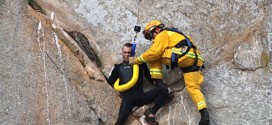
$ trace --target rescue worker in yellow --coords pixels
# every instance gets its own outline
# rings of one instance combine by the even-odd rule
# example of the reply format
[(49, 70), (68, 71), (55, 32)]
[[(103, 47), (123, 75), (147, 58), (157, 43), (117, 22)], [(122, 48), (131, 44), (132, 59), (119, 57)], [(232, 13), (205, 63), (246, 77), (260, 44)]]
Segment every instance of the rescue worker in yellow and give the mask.
[(201, 91), (201, 86), (204, 80), (204, 78), (201, 69), (203, 65), (203, 59), (199, 51), (194, 44), (194, 41), (190, 37), (185, 35), (181, 32), (174, 28), (170, 28), (166, 27), (158, 20), (153, 20), (147, 24), (143, 32), (144, 38), (153, 42), (152, 46), (145, 52), (136, 58), (130, 58), (130, 62), (133, 63), (140, 64), (145, 62), (149, 64), (150, 72), (152, 79), (163, 79), (162, 70), (162, 64), (167, 66), (171, 66), (171, 69), (178, 67), (182, 70), (185, 82), (186, 88), (193, 101), (196, 105), (201, 114), (201, 119), (199, 125), (210, 125), (210, 120), (204, 95)]

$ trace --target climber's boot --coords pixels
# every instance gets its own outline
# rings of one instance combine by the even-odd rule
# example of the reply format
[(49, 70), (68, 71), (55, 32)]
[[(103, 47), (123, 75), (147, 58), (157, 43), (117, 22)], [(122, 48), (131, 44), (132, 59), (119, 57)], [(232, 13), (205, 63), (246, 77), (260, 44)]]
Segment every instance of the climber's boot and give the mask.
[(199, 123), (199, 125), (210, 125), (210, 120), (207, 108), (203, 108), (205, 109), (200, 110), (201, 115), (201, 119)]
[(145, 116), (145, 121), (150, 125), (159, 125), (159, 124), (155, 117), (150, 117), (149, 114), (151, 114), (151, 108), (150, 108), (146, 109), (146, 110), (144, 114)]
[(153, 125), (159, 125), (159, 124), (155, 117), (149, 117), (149, 116), (148, 114), (145, 118), (145, 120), (148, 124)]

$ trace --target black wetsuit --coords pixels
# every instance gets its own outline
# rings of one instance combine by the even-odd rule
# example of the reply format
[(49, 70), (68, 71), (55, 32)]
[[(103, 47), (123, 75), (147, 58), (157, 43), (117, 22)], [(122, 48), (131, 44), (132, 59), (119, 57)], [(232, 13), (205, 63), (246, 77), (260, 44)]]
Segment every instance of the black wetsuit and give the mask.
[[(142, 106), (149, 103), (154, 102), (154, 106), (152, 108), (150, 112), (154, 114), (157, 112), (164, 102), (164, 101), (167, 96), (168, 90), (164, 87), (157, 87), (145, 93), (143, 91), (143, 75), (145, 74), (146, 78), (150, 81), (152, 81), (151, 77), (149, 73), (149, 69), (148, 69), (146, 64), (144, 63), (140, 65), (139, 66), (139, 77), (137, 82), (132, 88), (127, 91), (119, 93), (121, 94), (121, 96), (122, 100), (119, 112), (119, 115), (117, 120), (116, 125), (124, 125), (128, 117), (134, 106)], [(126, 83), (131, 79), (133, 72), (133, 67), (129, 64), (125, 62), (122, 62), (114, 67), (109, 77), (108, 82), (111, 85), (113, 85), (115, 81), (119, 78), (120, 80), (120, 84), (122, 84)]]

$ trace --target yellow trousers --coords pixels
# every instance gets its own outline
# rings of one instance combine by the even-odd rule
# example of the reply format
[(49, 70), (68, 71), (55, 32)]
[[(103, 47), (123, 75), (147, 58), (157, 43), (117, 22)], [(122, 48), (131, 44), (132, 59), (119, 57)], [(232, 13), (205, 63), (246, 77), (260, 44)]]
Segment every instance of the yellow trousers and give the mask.
[(203, 84), (204, 80), (204, 79), (203, 75), (201, 71), (198, 71), (194, 72), (184, 73), (184, 79), (186, 87), (187, 90), (193, 101), (196, 105), (198, 109), (199, 110), (200, 110), (207, 107), (206, 104), (205, 98), (202, 92), (201, 91), (201, 85)]
[[(205, 98), (202, 92), (201, 91), (201, 85), (202, 85), (204, 81), (204, 77), (201, 71), (194, 71), (196, 72), (191, 72), (185, 73), (183, 74), (185, 82), (186, 88), (193, 101), (196, 105), (198, 109), (199, 110), (200, 110), (207, 107)], [(169, 65), (170, 65), (170, 59), (168, 58), (162, 58), (158, 61), (153, 62), (149, 62), (150, 73), (152, 78), (161, 79), (163, 79), (162, 70), (162, 64)], [(178, 63), (179, 67), (183, 67), (192, 66), (194, 62), (195, 59), (184, 56), (178, 60)], [(203, 64), (203, 61), (199, 59), (197, 65), (200, 66)]]

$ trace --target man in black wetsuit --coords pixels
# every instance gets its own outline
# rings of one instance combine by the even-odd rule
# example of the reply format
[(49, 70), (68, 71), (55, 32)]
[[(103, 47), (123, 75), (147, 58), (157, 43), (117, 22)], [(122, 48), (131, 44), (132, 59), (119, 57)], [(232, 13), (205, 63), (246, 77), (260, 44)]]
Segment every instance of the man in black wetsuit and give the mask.
[[(159, 125), (155, 118), (156, 113), (163, 104), (167, 96), (168, 92), (168, 91), (166, 87), (159, 86), (145, 93), (143, 91), (143, 75), (145, 75), (147, 79), (151, 82), (155, 81), (157, 85), (158, 84), (162, 84), (162, 81), (154, 79), (151, 79), (147, 65), (144, 63), (140, 65), (139, 66), (139, 75), (137, 83), (131, 88), (128, 90), (124, 92), (120, 92), (120, 93), (122, 100), (116, 125), (124, 125), (126, 121), (134, 106), (138, 106), (139, 107), (149, 103), (154, 102), (154, 106), (150, 109), (150, 113), (146, 114), (145, 121), (152, 125)], [(111, 72), (108, 81), (108, 83), (112, 86), (118, 78), (120, 79), (120, 83), (121, 85), (128, 82), (132, 77), (133, 73), (133, 69), (131, 65), (130, 63), (129, 65), (129, 59), (131, 52), (132, 48), (132, 44), (130, 43), (125, 43), (122, 48), (122, 52), (123, 62), (119, 64), (115, 64), (114, 67)]]

